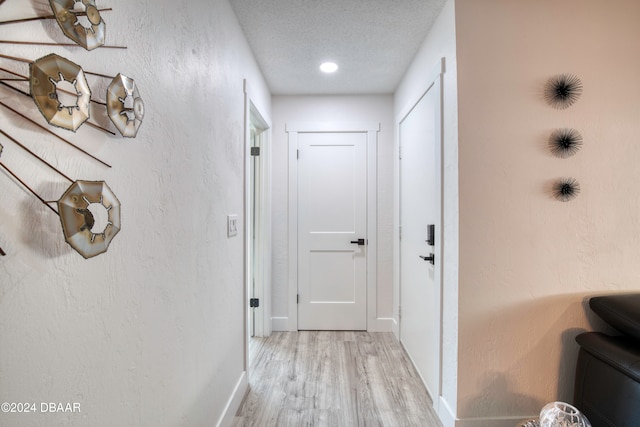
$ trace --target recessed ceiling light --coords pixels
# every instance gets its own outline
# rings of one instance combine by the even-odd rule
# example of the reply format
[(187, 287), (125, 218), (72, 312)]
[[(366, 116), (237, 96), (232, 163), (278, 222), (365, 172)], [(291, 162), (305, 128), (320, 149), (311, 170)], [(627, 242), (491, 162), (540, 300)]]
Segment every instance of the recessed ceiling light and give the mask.
[(325, 62), (320, 65), (320, 70), (325, 73), (332, 73), (338, 70), (338, 66), (336, 63), (332, 62)]

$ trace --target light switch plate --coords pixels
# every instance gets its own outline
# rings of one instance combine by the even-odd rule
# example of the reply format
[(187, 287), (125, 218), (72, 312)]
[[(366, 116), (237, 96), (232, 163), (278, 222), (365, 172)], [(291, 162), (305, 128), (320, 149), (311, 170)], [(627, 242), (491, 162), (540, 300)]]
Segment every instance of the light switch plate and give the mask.
[(234, 215), (228, 215), (227, 218), (228, 233), (228, 237), (232, 237), (237, 235), (238, 233), (238, 215), (232, 214)]

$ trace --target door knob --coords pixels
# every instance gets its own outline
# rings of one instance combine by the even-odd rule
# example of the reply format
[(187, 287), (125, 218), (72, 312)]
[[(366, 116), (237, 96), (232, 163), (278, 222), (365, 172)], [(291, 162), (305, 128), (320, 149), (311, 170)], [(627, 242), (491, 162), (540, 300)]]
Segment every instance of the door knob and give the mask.
[(356, 244), (360, 246), (366, 245), (367, 243), (365, 239), (364, 238), (360, 238), (360, 239), (353, 241), (349, 242), (352, 244)]
[(435, 262), (435, 257), (433, 253), (428, 256), (418, 256), (425, 261), (429, 261), (433, 266)]

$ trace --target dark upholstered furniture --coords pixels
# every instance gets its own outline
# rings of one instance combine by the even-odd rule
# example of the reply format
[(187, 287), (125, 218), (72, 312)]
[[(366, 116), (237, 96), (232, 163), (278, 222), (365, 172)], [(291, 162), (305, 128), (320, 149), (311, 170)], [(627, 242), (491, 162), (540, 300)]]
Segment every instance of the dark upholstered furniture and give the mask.
[(621, 335), (611, 336), (596, 332), (589, 332), (578, 335), (576, 340), (580, 346), (577, 364), (574, 394), (574, 405), (587, 416), (593, 427), (640, 427), (640, 293), (597, 297), (590, 298), (589, 307), (607, 323), (619, 331)]

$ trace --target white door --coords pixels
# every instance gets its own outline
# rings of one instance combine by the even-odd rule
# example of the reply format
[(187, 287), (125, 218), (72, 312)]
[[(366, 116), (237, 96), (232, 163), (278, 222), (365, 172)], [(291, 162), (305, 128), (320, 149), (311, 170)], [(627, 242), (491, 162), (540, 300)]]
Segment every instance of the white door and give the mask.
[(367, 298), (366, 285), (367, 253), (367, 133), (349, 132), (298, 133), (298, 330), (366, 330), (366, 308)]
[[(400, 220), (401, 224), (400, 247), (400, 333), (401, 341), (419, 372), (435, 404), (440, 392), (440, 361), (441, 335), (440, 331), (441, 289), (440, 269), (441, 263), (441, 237), (440, 154), (440, 84), (437, 80), (400, 123), (399, 136), (401, 153), (400, 168)], [(435, 244), (431, 246), (427, 240), (429, 223), (435, 226)]]

